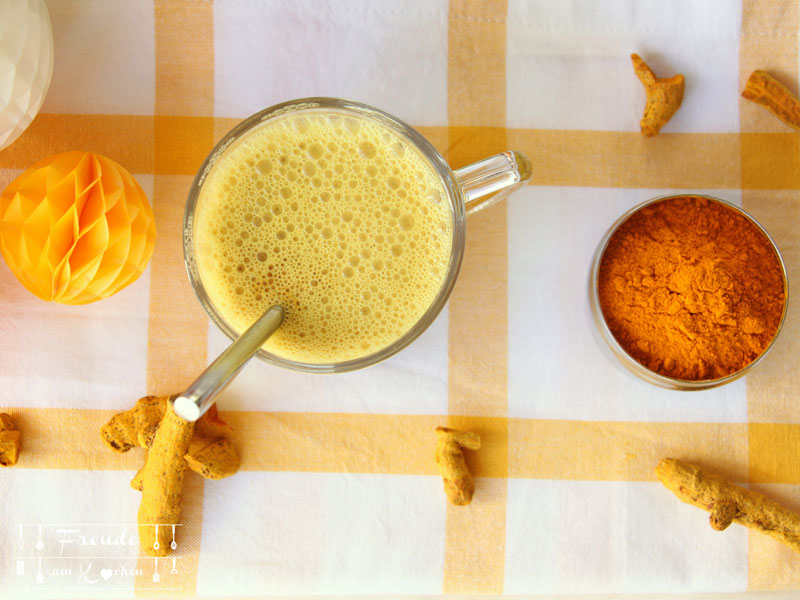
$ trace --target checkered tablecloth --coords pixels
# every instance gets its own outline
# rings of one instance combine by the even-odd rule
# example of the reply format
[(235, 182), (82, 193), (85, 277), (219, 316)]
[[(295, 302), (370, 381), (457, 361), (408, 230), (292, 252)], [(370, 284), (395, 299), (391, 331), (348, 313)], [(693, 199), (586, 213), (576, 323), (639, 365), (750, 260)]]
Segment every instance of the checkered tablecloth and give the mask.
[[(109, 299), (81, 307), (46, 304), (29, 293), (0, 265), (0, 409), (14, 415), (23, 436), (18, 465), (0, 471), (0, 597), (239, 596), (657, 593), (800, 591), (800, 557), (772, 540), (735, 525), (722, 533), (710, 530), (705, 512), (681, 503), (656, 481), (653, 468), (668, 455), (703, 465), (800, 510), (800, 303), (791, 301), (783, 332), (768, 358), (746, 378), (710, 392), (682, 393), (656, 389), (623, 373), (601, 352), (590, 330), (586, 290), (590, 256), (607, 227), (626, 209), (652, 196), (685, 191), (708, 193), (740, 204), (764, 224), (785, 256), (791, 290), (800, 277), (800, 136), (739, 94), (750, 71), (763, 67), (796, 91), (798, 85), (800, 12), (797, 0), (386, 0), (220, 0), (212, 1), (49, 0), (55, 43), (55, 73), (42, 111), (26, 132), (0, 155), (0, 188), (45, 155), (68, 150), (90, 150), (112, 158), (132, 171), (152, 201), (159, 232), (152, 263), (138, 282)], [(416, 126), (456, 168), (508, 148), (524, 151), (534, 164), (532, 185), (469, 219), (463, 271), (447, 309), (420, 339), (396, 357), (362, 372), (331, 376), (292, 373), (254, 360), (219, 399), (220, 412), (235, 430), (243, 467), (235, 477), (210, 482), (188, 473), (175, 560), (140, 558), (134, 525), (140, 494), (128, 487), (142, 454), (114, 455), (101, 444), (99, 426), (144, 395), (181, 391), (227, 343), (197, 303), (184, 272), (181, 237), (184, 202), (194, 173), (215, 142), (239, 120), (276, 102), (313, 95), (346, 97), (375, 105)], [(478, 478), (470, 507), (448, 507), (433, 459), (437, 424), (480, 432), (484, 447), (467, 458)], [(687, 83), (683, 107), (655, 139), (645, 139), (638, 130), (645, 95), (629, 64), (631, 51), (640, 54), (660, 76), (684, 73)]]

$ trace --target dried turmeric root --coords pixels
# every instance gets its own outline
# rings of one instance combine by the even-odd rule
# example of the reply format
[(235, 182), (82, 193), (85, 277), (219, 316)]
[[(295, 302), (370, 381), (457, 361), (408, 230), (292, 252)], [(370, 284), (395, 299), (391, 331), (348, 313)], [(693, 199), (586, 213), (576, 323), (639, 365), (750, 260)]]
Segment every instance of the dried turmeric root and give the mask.
[(755, 70), (749, 77), (742, 93), (742, 97), (762, 105), (782, 121), (800, 132), (800, 100), (783, 85), (763, 70)]
[(791, 511), (761, 494), (738, 486), (716, 475), (706, 473), (694, 466), (675, 459), (667, 458), (661, 461), (656, 469), (656, 473), (661, 482), (681, 500), (710, 512), (710, 526), (717, 530), (725, 530), (733, 521), (764, 533), (800, 552), (800, 515)]
[(17, 429), (10, 415), (4, 413), (0, 413), (0, 465), (5, 466), (12, 466), (16, 464), (18, 459), (20, 443), (20, 433)]
[(164, 556), (170, 553), (173, 536), (172, 526), (179, 522), (183, 477), (187, 466), (207, 478), (218, 479), (232, 475), (238, 470), (239, 457), (230, 439), (232, 429), (219, 418), (215, 404), (197, 423), (185, 421), (175, 413), (168, 397), (149, 396), (140, 399), (132, 409), (114, 416), (101, 430), (101, 437), (107, 446), (117, 452), (125, 452), (136, 445), (147, 449), (144, 467), (134, 476), (131, 486), (143, 493), (138, 515), (140, 545), (150, 556)]
[(435, 455), (435, 459), (443, 479), (445, 492), (449, 501), (455, 505), (465, 505), (471, 502), (474, 492), (474, 480), (465, 462), (462, 447), (474, 450), (479, 449), (481, 444), (479, 436), (475, 433), (461, 431), (444, 427), (436, 427), (437, 445)]
[(681, 106), (685, 84), (684, 75), (678, 74), (670, 78), (657, 78), (647, 64), (636, 54), (632, 54), (631, 57), (635, 73), (644, 86), (646, 94), (646, 104), (644, 114), (640, 122), (641, 133), (649, 137), (655, 136)]

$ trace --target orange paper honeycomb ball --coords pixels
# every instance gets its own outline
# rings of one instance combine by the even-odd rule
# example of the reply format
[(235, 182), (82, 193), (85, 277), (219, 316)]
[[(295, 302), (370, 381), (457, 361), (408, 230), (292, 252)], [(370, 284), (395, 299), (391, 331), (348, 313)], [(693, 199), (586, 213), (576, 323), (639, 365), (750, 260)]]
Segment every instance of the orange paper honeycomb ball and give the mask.
[(88, 152), (76, 151), (55, 155), (38, 162), (15, 179), (0, 195), (0, 251), (17, 279), (31, 292), (44, 300), (70, 304), (84, 304), (108, 297), (135, 281), (143, 272), (152, 254), (156, 235), (154, 215), (144, 191), (127, 170), (109, 158)]

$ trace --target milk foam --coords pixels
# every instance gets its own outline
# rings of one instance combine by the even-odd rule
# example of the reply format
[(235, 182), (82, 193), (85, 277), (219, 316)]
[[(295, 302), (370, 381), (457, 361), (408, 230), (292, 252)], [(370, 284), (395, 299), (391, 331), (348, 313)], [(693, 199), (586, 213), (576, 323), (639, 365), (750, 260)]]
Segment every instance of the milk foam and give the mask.
[(451, 214), (445, 188), (434, 170), (414, 147), (381, 123), (328, 111), (282, 116), (253, 131), (218, 162), (206, 180), (198, 202), (195, 225), (197, 263), (204, 288), (226, 322), (240, 333), (274, 303), (283, 306), (287, 314), (283, 324), (263, 348), (290, 360), (318, 364), (350, 360), (376, 352), (394, 342), (413, 326), (433, 302), (447, 273), (453, 235)]

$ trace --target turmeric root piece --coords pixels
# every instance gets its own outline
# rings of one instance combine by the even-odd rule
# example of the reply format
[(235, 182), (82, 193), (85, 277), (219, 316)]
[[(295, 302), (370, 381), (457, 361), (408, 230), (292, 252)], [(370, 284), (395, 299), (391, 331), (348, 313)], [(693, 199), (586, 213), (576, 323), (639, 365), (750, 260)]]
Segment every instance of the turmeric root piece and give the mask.
[(657, 78), (647, 64), (636, 54), (632, 54), (631, 58), (635, 73), (644, 86), (646, 95), (646, 106), (640, 124), (642, 134), (649, 137), (655, 136), (681, 106), (685, 84), (684, 75), (678, 74), (670, 78)]
[(238, 470), (239, 457), (230, 439), (232, 429), (220, 419), (215, 405), (196, 423), (185, 421), (174, 412), (169, 397), (147, 397), (141, 398), (131, 410), (114, 416), (101, 430), (101, 436), (105, 444), (116, 452), (125, 452), (135, 445), (146, 448), (144, 465), (131, 482), (131, 487), (143, 492), (138, 515), (140, 546), (151, 556), (167, 556), (170, 552), (173, 533), (171, 525), (179, 524), (183, 480), (186, 466), (207, 478), (218, 479), (232, 475)]
[(728, 481), (719, 476), (704, 472), (694, 466), (675, 459), (667, 458), (662, 460), (656, 468), (656, 473), (661, 482), (681, 500), (710, 512), (710, 526), (716, 530), (724, 530), (733, 522), (762, 532), (800, 552), (800, 515), (771, 500), (760, 493), (743, 488)]
[(170, 527), (156, 527), (160, 525), (170, 525), (179, 523), (182, 487), (186, 465), (184, 458), (188, 451), (195, 427), (193, 422), (186, 422), (174, 413), (171, 403), (167, 402), (164, 417), (158, 425), (149, 447), (148, 456), (141, 473), (142, 498), (138, 512), (139, 534), (140, 543), (147, 552), (154, 556), (163, 556), (169, 553), (170, 535)]
[(133, 409), (116, 415), (100, 430), (104, 443), (113, 450), (119, 452), (127, 452), (132, 446), (145, 446), (140, 442), (139, 435), (149, 429), (156, 427), (163, 417), (167, 402), (167, 397), (146, 396), (138, 400)]
[(437, 445), (435, 455), (435, 459), (443, 479), (445, 492), (449, 501), (455, 505), (466, 505), (471, 502), (474, 492), (474, 481), (465, 461), (462, 448), (476, 450), (480, 448), (480, 437), (475, 433), (461, 431), (444, 427), (436, 427)]
[(788, 125), (800, 132), (800, 100), (782, 84), (763, 70), (756, 70), (749, 76), (741, 96), (763, 106), (774, 115)]
[(20, 433), (14, 423), (10, 415), (4, 413), (0, 413), (0, 465), (5, 466), (12, 466), (16, 464), (18, 459), (20, 443)]

